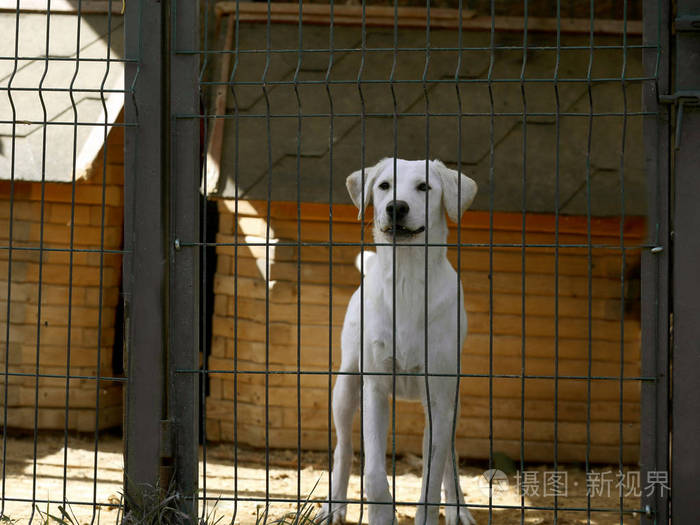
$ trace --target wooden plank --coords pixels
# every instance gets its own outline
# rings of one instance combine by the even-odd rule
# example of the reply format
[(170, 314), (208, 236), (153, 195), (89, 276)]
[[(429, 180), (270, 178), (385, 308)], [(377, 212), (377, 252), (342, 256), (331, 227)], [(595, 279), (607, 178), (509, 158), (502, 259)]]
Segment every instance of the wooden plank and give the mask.
[[(300, 256), (302, 264), (313, 263), (328, 263), (332, 252), (334, 264), (346, 264), (355, 265), (355, 260), (362, 248), (361, 246), (304, 246), (300, 249), (295, 246), (278, 246), (271, 243), (270, 258), (276, 262), (287, 262), (296, 263)], [(595, 277), (607, 277), (619, 279), (622, 272), (622, 258), (619, 252), (598, 249), (593, 251), (591, 262), (591, 275)], [(522, 254), (520, 248), (493, 248), (493, 271), (521, 273), (522, 269)], [(525, 270), (554, 274), (555, 260), (553, 249), (546, 253), (541, 250), (527, 248), (525, 255)], [(588, 254), (574, 255), (567, 250), (559, 255), (558, 271), (560, 275), (569, 275), (588, 276)], [(488, 248), (466, 247), (462, 249), (461, 268), (465, 270), (489, 270), (490, 256)], [(222, 255), (234, 256), (236, 239), (233, 235), (217, 234), (216, 242), (225, 244), (217, 247), (217, 254)], [(265, 259), (267, 247), (258, 245), (239, 245), (237, 252), (239, 257), (253, 257), (257, 259)], [(628, 252), (626, 259), (626, 271), (638, 265), (639, 257), (633, 252)], [(448, 257), (453, 265), (456, 266), (456, 249), (448, 248)], [(239, 236), (238, 242), (243, 243), (252, 241)], [(255, 242), (265, 243), (265, 238), (256, 238)], [(374, 247), (365, 247), (366, 251), (374, 251)]]
[[(493, 352), (494, 356), (499, 356), (496, 364), (497, 368), (506, 356), (520, 356), (524, 345), (528, 362), (537, 357), (543, 357), (553, 363), (554, 350), (556, 341), (551, 337), (528, 335), (524, 342), (520, 336), (495, 334), (493, 338), (493, 346), (488, 332), (480, 333), (470, 330), (463, 351), (466, 359), (481, 359)], [(558, 346), (560, 359), (571, 359), (586, 360), (590, 349), (594, 360), (619, 362), (622, 347), (627, 365), (627, 372), (638, 367), (639, 339), (637, 335), (627, 339), (622, 346), (616, 341), (593, 340), (559, 337)], [(326, 360), (328, 345), (328, 327), (324, 325), (310, 325), (302, 329), (302, 348), (310, 363), (320, 359), (322, 363)], [(247, 320), (239, 320), (238, 333), (239, 344), (245, 341), (253, 343), (265, 343), (264, 323)], [(282, 345), (287, 345), (291, 348), (296, 348), (296, 325), (280, 323), (274, 322), (273, 326), (283, 328), (289, 339), (285, 339), (278, 333), (273, 339), (277, 341), (283, 339)], [(218, 318), (216, 335), (232, 338), (234, 323), (233, 318)], [(334, 326), (334, 351), (339, 351), (339, 326)], [(580, 373), (585, 376), (585, 371)]]
[[(595, 319), (588, 320), (586, 316), (560, 317), (556, 319), (553, 310), (540, 310), (538, 314), (525, 315), (525, 334), (529, 337), (554, 337), (556, 328), (561, 339), (588, 339), (590, 329), (592, 341), (619, 342), (623, 327), (619, 320)], [(323, 328), (328, 326), (329, 304), (313, 305), (303, 304), (301, 308), (301, 321), (297, 315), (297, 304), (280, 304), (271, 302), (269, 306), (269, 316), (271, 321), (293, 326), (315, 326)], [(521, 316), (519, 312), (513, 315), (487, 311), (468, 311), (469, 334), (488, 334), (518, 336), (522, 334)], [(238, 319), (247, 319), (262, 323), (266, 312), (264, 299), (250, 299), (239, 297), (238, 304)], [(640, 341), (640, 320), (626, 319), (624, 325), (624, 333), (626, 342)], [(333, 325), (337, 327), (341, 326), (347, 309), (343, 306), (333, 308)], [(232, 319), (235, 304), (232, 299), (227, 314)]]
[[(283, 321), (270, 321), (270, 340), (291, 344), (295, 342), (297, 331), (301, 331), (302, 342), (310, 346), (327, 346), (329, 328), (333, 329), (334, 341), (339, 341), (341, 325), (336, 324), (329, 327), (326, 319), (321, 319), (315, 324), (306, 323), (298, 325), (295, 320)], [(554, 323), (551, 318), (537, 317), (526, 320), (526, 346), (532, 345), (534, 341), (551, 341), (552, 348), (556, 341), (554, 337), (555, 331)], [(587, 323), (583, 320), (569, 318), (559, 320), (558, 344), (564, 347), (570, 340), (588, 342)], [(238, 338), (253, 341), (265, 341), (265, 325), (264, 316), (251, 315), (255, 320), (239, 316), (238, 323)], [(591, 344), (608, 343), (612, 347), (619, 347), (620, 329), (617, 323), (606, 324), (605, 320), (594, 320)], [(500, 316), (493, 316), (494, 337), (513, 337), (520, 340), (520, 324), (516, 316)], [(469, 320), (469, 336), (484, 335), (488, 336), (491, 332), (488, 314), (473, 313)], [(234, 318), (214, 316), (214, 334), (233, 338)], [(638, 344), (640, 340), (639, 324), (630, 323), (634, 326), (627, 326), (625, 334), (625, 346)], [(516, 327), (507, 328), (510, 323)], [(471, 344), (477, 344), (472, 337)]]
[[(488, 16), (475, 16), (475, 11), (441, 8), (431, 8), (430, 13), (431, 27), (457, 30), (460, 26), (459, 20), (461, 14), (463, 30), (491, 30), (493, 26), (496, 31), (513, 31), (522, 32), (525, 26), (525, 18), (499, 16), (492, 19)], [(562, 33), (587, 34), (591, 31), (589, 19), (561, 18), (558, 22), (556, 18), (542, 17), (527, 17), (527, 27), (530, 32), (555, 32), (559, 29)], [(268, 5), (262, 4), (237, 3), (230, 1), (216, 3), (217, 16), (235, 14), (240, 21), (266, 23), (268, 18)], [(602, 20), (595, 19), (595, 34), (613, 34), (642, 35), (642, 21)], [(425, 28), (427, 23), (426, 9), (414, 7), (400, 7), (397, 25), (402, 28)], [(299, 17), (298, 3), (270, 3), (270, 18), (273, 23), (298, 23)], [(395, 23), (392, 6), (372, 6), (367, 8), (366, 25), (372, 27), (394, 27)], [(333, 8), (333, 24), (357, 26), (362, 24), (362, 6), (347, 6), (339, 5)], [(304, 4), (302, 18), (303, 23), (328, 25), (331, 19), (329, 6), (318, 4)]]
[[(252, 385), (265, 386), (265, 374), (257, 373), (246, 375), (245, 371), (265, 371), (264, 352), (238, 357), (239, 383), (249, 389)], [(315, 363), (328, 361), (327, 347), (323, 360), (303, 364), (301, 379), (302, 388), (328, 388), (328, 365), (319, 366)], [(607, 401), (617, 405), (620, 400), (620, 379), (591, 378), (591, 400)], [(554, 399), (555, 381), (553, 377), (525, 377), (525, 399), (538, 399), (549, 400)], [(559, 377), (558, 382), (558, 400), (580, 401), (588, 398), (588, 379), (583, 379), (570, 379)], [(522, 377), (516, 375), (512, 377), (496, 377), (492, 378), (494, 404), (499, 399), (520, 399)], [(297, 386), (296, 364), (285, 363), (269, 367), (272, 373), (268, 375), (269, 386)], [(489, 377), (474, 377), (464, 376), (459, 383), (461, 396), (488, 397), (489, 385)], [(623, 400), (634, 401), (639, 400), (640, 380), (636, 379), (622, 380)], [(233, 360), (210, 357), (210, 374), (216, 375), (218, 370), (233, 371)], [(463, 373), (472, 373), (468, 356), (464, 361)], [(334, 366), (339, 365), (339, 352), (334, 351)], [(292, 346), (286, 345), (290, 355), (295, 355)], [(278, 374), (274, 371), (285, 371), (294, 373)], [(528, 371), (529, 376), (535, 372)], [(261, 349), (265, 346), (256, 345)], [(625, 377), (637, 377), (631, 375)]]
[[(305, 293), (310, 301), (323, 304), (328, 302), (328, 266), (320, 265), (324, 274), (315, 274), (307, 269), (302, 270), (307, 279), (302, 286), (302, 290), (297, 290), (296, 275), (296, 265), (292, 263), (277, 263), (271, 267), (271, 280), (277, 281), (271, 288), (280, 291), (287, 289), (287, 296), (290, 301), (296, 302), (298, 293)], [(561, 274), (557, 280), (559, 297), (588, 297), (588, 278)], [(518, 295), (522, 293), (522, 283), (521, 274), (500, 272), (494, 274), (492, 278), (493, 292), (499, 294), (514, 294)], [(462, 271), (460, 275), (465, 294), (478, 293), (490, 293), (492, 287), (484, 271)], [(553, 296), (555, 289), (555, 277), (550, 275), (527, 274), (525, 280), (527, 292), (532, 295)], [(621, 294), (620, 281), (613, 279), (594, 278), (592, 282), (593, 298), (619, 300)], [(333, 272), (333, 290), (346, 288), (351, 293), (356, 289), (360, 281), (359, 276), (354, 268), (348, 266)], [(219, 289), (222, 293), (233, 294), (235, 277), (217, 274), (215, 281), (215, 289)], [(246, 271), (242, 265), (239, 274), (239, 287), (242, 281), (241, 277), (259, 277), (262, 284), (262, 277), (252, 266)], [(283, 300), (281, 294), (277, 300)]]
[[(221, 158), (223, 143), (225, 119), (213, 119), (210, 132), (210, 138), (207, 150), (207, 158), (205, 178), (204, 182), (206, 195), (216, 192), (219, 183)], [(224, 53), (220, 58), (219, 80), (221, 84), (217, 86), (215, 92), (214, 115), (222, 115), (226, 113), (226, 106), (228, 87), (225, 83), (229, 80), (231, 60), (231, 53)], [(223, 50), (232, 49), (235, 17), (228, 17), (226, 25), (224, 44)]]
[[(296, 303), (281, 303), (271, 299), (269, 306), (271, 319), (275, 321), (283, 321), (296, 324), (297, 322), (315, 324), (328, 319), (329, 304), (302, 303), (298, 316)], [(534, 296), (525, 296), (525, 316), (532, 318), (537, 317), (548, 318), (553, 324), (554, 297)], [(568, 297), (559, 299), (559, 319), (572, 318), (587, 323), (588, 299)], [(500, 294), (493, 296), (493, 315), (501, 315), (522, 316), (521, 296)], [(620, 322), (620, 312), (619, 301), (611, 300), (593, 300), (592, 319), (599, 319), (611, 322)], [(250, 298), (238, 295), (238, 315), (243, 318), (260, 318), (260, 312), (265, 312), (265, 298)], [(488, 314), (491, 310), (488, 294), (470, 294), (466, 299), (466, 308), (469, 315), (477, 313)], [(226, 304), (214, 309), (218, 315), (235, 316), (235, 297), (219, 295), (215, 298), (225, 300)], [(334, 316), (333, 324), (342, 324), (346, 310), (344, 304), (334, 306), (333, 311)], [(640, 326), (633, 320), (627, 320), (628, 330)]]
[[(497, 398), (491, 407), (487, 396), (466, 396), (461, 396), (461, 406), (460, 415), (461, 419), (489, 417), (490, 407), (494, 418), (520, 421), (523, 407), (525, 420), (541, 420), (545, 414), (554, 414), (554, 399), (526, 399), (522, 408), (520, 398)], [(297, 389), (296, 385), (285, 387), (269, 387), (268, 392), (270, 406), (286, 408), (297, 408), (297, 391), (302, 408), (327, 407), (328, 388), (312, 388), (306, 387)], [(566, 422), (585, 422), (587, 417), (587, 401), (568, 400), (557, 402), (559, 421)], [(605, 401), (592, 401), (590, 405), (591, 421), (619, 422), (619, 406)], [(623, 401), (624, 421), (632, 423), (640, 422), (640, 409), (638, 400)], [(256, 404), (264, 403), (265, 389), (247, 389), (239, 392), (238, 401)], [(402, 402), (397, 404), (397, 410), (402, 413), (411, 413), (423, 415), (423, 407), (418, 403), (410, 403)], [(221, 395), (212, 395), (212, 399), (221, 399)], [(227, 381), (233, 384), (233, 375)]]
[[(97, 401), (96, 388), (70, 388), (70, 409), (90, 408), (94, 418), (94, 412)], [(38, 389), (39, 408), (54, 408), (65, 409), (65, 386), (62, 388), (42, 387)], [(122, 390), (121, 385), (103, 385), (100, 390), (99, 397), (100, 409), (116, 406), (121, 408), (122, 402)], [(36, 388), (22, 386), (18, 387), (19, 395), (19, 406), (34, 407), (35, 403)]]
[[(300, 225), (296, 219), (273, 219), (269, 229), (269, 241), (267, 241), (268, 227), (266, 220), (261, 217), (240, 217), (238, 221), (239, 243), (246, 243), (246, 237), (255, 237), (254, 242), (273, 242), (277, 239), (287, 242), (296, 242), (300, 226), (302, 242), (329, 242), (329, 222), (311, 221), (302, 221)], [(492, 237), (487, 229), (466, 228), (462, 231), (461, 246), (468, 247), (472, 244), (479, 244), (487, 248), (491, 245), (505, 244), (520, 248), (522, 244), (522, 235), (520, 231), (494, 228)], [(586, 238), (577, 232), (560, 232), (557, 239), (554, 232), (527, 230), (525, 245), (542, 245), (552, 251), (556, 242), (562, 252), (571, 249), (567, 244), (576, 245), (582, 253), (587, 246)], [(333, 222), (333, 242), (360, 243), (361, 237), (361, 227), (359, 223)], [(606, 233), (606, 235), (598, 234), (592, 240), (593, 245), (603, 244), (613, 246), (621, 246), (619, 233)], [(625, 243), (629, 249), (639, 245), (639, 237), (625, 237)], [(365, 243), (370, 245), (374, 242), (371, 232), (368, 228), (365, 234)], [(447, 242), (456, 243), (456, 232), (451, 230)]]
[[(32, 181), (14, 181), (14, 192), (15, 200), (27, 200), (40, 202), (42, 198), (42, 186), (44, 190), (44, 202), (51, 202), (72, 203), (72, 184), (56, 182), (47, 182), (42, 185)], [(101, 205), (103, 201), (102, 196), (102, 185), (82, 182), (75, 185), (75, 204), (86, 204)], [(105, 185), (105, 203), (110, 206), (121, 207), (123, 203), (123, 185)], [(0, 180), (0, 194), (10, 195), (10, 180)]]
[[(461, 438), (479, 438), (489, 435), (492, 428), (494, 438), (507, 439), (520, 439), (522, 424), (527, 441), (534, 441), (554, 443), (555, 433), (553, 420), (543, 417), (549, 414), (541, 414), (539, 419), (528, 419), (523, 422), (519, 419), (487, 418), (478, 417), (460, 418), (456, 434)], [(624, 445), (638, 443), (639, 423), (623, 422), (623, 433), (620, 437), (619, 421), (590, 421), (590, 443), (598, 445), (619, 445), (621, 436)], [(576, 422), (560, 421), (557, 426), (557, 442), (561, 444), (570, 443), (586, 444), (586, 422)], [(421, 413), (401, 411), (401, 416), (396, 418), (396, 434), (422, 436), (426, 417)], [(327, 406), (301, 407), (301, 419), (306, 430), (316, 430), (321, 432), (328, 431)], [(283, 414), (283, 420), (270, 420), (270, 428), (295, 428), (298, 420), (297, 410), (281, 410), (274, 408)], [(239, 407), (254, 407), (265, 408), (256, 404), (239, 403)]]
[[(551, 233), (555, 231), (557, 220), (554, 214), (528, 213), (526, 217), (526, 231), (531, 232), (540, 232)], [(620, 234), (620, 217), (592, 217), (590, 221), (591, 230), (594, 237), (600, 235), (614, 237)], [(587, 217), (576, 215), (559, 215), (559, 233), (571, 233), (586, 236), (589, 222)], [(494, 229), (518, 232), (522, 231), (522, 214), (513, 212), (493, 212)], [(491, 218), (490, 212), (467, 210), (460, 223), (465, 231), (472, 229), (489, 230)], [(301, 220), (306, 221), (328, 222), (329, 208), (328, 204), (310, 203), (301, 203)], [(238, 200), (239, 216), (267, 217), (268, 201), (251, 200)], [(287, 219), (297, 221), (297, 202), (275, 201), (270, 204), (271, 219)], [(638, 216), (626, 216), (624, 226), (625, 237), (642, 239), (646, 235), (645, 218)], [(349, 204), (334, 204), (332, 208), (334, 222), (346, 222), (359, 224), (357, 217), (357, 208)], [(233, 213), (236, 201), (226, 200), (219, 200), (219, 210), (223, 213)], [(366, 215), (368, 219), (372, 217), (372, 208), (370, 207)], [(450, 223), (451, 229), (456, 229), (454, 224)]]
[[(289, 448), (294, 449), (297, 445), (298, 433), (300, 433), (304, 450), (328, 451), (328, 433), (304, 429), (303, 423), (300, 432), (296, 429), (276, 429), (270, 436), (270, 446), (274, 448)], [(456, 443), (460, 458), (482, 460), (489, 457), (491, 446), (488, 438), (464, 438), (458, 437)], [(526, 440), (524, 444), (526, 462), (541, 462), (550, 463), (554, 456), (553, 443)], [(619, 447), (610, 445), (593, 445), (588, 452), (592, 463), (615, 464), (619, 461)], [(560, 462), (580, 462), (587, 454), (586, 444), (564, 443), (557, 447), (557, 457)], [(396, 435), (397, 445), (399, 451), (420, 455), (422, 448), (422, 436), (414, 435)], [(500, 451), (516, 459), (520, 458), (520, 439), (505, 439), (496, 437), (492, 442), (494, 451)], [(246, 442), (252, 445), (259, 443), (264, 439), (264, 431), (255, 427), (246, 427), (246, 439), (250, 436), (249, 441), (242, 440), (239, 429), (239, 442)], [(623, 449), (623, 462), (632, 464), (639, 460), (639, 446), (634, 444), (628, 444)], [(222, 423), (222, 440), (225, 436), (228, 441), (233, 441), (233, 425), (227, 426), (228, 434), (224, 433)], [(359, 431), (353, 434), (354, 449), (359, 450), (360, 436)]]

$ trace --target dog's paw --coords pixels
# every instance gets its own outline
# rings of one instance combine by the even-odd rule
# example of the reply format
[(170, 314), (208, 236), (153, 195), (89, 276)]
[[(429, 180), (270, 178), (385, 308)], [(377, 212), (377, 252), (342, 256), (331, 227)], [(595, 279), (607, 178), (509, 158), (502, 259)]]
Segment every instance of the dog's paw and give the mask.
[(457, 507), (453, 506), (445, 508), (445, 525), (476, 525), (476, 521), (466, 507), (459, 507), (459, 520), (458, 518)]
[(320, 525), (339, 525), (345, 523), (346, 511), (346, 505), (333, 505), (332, 508), (328, 502), (327, 502), (322, 504), (321, 509), (316, 516), (314, 522)]

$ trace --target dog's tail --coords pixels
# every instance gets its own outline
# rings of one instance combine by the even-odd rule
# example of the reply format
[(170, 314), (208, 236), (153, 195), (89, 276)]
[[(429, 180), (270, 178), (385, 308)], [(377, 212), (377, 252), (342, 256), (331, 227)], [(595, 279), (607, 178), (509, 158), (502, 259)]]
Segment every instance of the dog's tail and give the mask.
[(376, 256), (376, 252), (367, 250), (366, 250), (359, 253), (355, 259), (355, 265), (358, 271), (360, 271), (365, 277), (368, 273), (370, 268), (374, 263), (374, 259)]

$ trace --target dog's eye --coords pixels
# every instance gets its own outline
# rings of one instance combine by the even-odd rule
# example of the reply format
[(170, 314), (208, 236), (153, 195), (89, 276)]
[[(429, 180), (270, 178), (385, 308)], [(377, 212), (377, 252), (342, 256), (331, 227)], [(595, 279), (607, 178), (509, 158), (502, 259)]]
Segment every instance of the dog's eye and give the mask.
[(420, 191), (427, 191), (431, 189), (431, 187), (424, 182), (418, 185), (417, 188)]
[(378, 185), (378, 188), (382, 190), (388, 190), (390, 186), (388, 182), (384, 181)]

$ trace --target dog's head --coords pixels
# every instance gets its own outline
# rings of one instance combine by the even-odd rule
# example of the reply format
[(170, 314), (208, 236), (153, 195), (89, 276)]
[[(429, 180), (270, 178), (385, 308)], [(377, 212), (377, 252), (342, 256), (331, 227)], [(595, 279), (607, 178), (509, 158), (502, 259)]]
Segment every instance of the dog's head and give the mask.
[(370, 204), (374, 204), (374, 222), (375, 236), (389, 240), (409, 242), (420, 239), (426, 230), (444, 222), (444, 212), (455, 222), (459, 221), (463, 213), (473, 201), (477, 191), (477, 185), (472, 179), (449, 168), (438, 160), (428, 161), (426, 170), (426, 160), (410, 161), (398, 159), (385, 158), (372, 167), (352, 173), (346, 180), (346, 185), (353, 202), (360, 210), (358, 219)]

